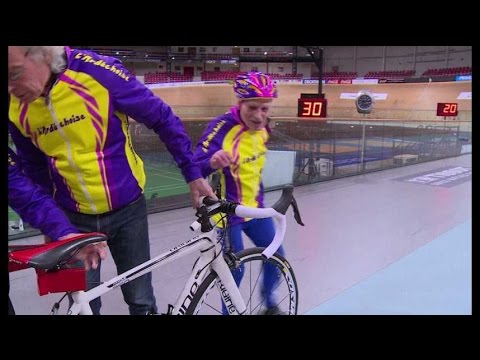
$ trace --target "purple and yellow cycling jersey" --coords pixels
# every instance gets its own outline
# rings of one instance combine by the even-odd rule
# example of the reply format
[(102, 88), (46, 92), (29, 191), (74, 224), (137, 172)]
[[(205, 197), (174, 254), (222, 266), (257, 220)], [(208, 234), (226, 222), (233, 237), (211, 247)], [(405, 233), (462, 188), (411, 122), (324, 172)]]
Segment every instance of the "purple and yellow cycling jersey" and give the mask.
[[(233, 107), (229, 112), (214, 119), (210, 124), (200, 139), (195, 152), (195, 157), (201, 167), (204, 178), (215, 171), (210, 165), (210, 157), (221, 148), (232, 156), (234, 162), (229, 166), (221, 169), (221, 182), (222, 196), (228, 200), (237, 202), (247, 206), (256, 207), (264, 207), (262, 174), (265, 163), (267, 150), (266, 143), (269, 137), (267, 130), (250, 130), (241, 120), (239, 116), (238, 107)], [(232, 216), (231, 225), (244, 221), (244, 219)]]
[(30, 103), (24, 103), (12, 95), (9, 109), (10, 131), (25, 172), (38, 183), (47, 188), (53, 178), (55, 199), (63, 207), (69, 210), (89, 214), (100, 214), (123, 207), (138, 198), (143, 192), (146, 180), (143, 163), (133, 147), (129, 132), (127, 115), (156, 132), (174, 158), (187, 182), (200, 178), (202, 173), (193, 160), (190, 141), (180, 120), (173, 112), (171, 108), (136, 79), (117, 59), (82, 50), (72, 50), (66, 47), (67, 69), (59, 74), (46, 97), (41, 97)]

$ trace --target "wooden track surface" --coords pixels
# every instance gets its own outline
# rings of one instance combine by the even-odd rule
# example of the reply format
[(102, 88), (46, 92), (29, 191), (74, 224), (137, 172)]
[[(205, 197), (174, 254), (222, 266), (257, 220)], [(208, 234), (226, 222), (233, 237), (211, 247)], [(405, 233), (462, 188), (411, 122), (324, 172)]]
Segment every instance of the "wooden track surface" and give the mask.
[[(459, 106), (459, 115), (456, 120), (471, 121), (472, 100), (457, 100), (458, 95), (462, 92), (472, 92), (471, 82), (447, 82), (433, 83), (373, 84), (361, 84), (323, 85), (322, 89), (328, 100), (328, 118), (364, 118), (356, 112), (354, 100), (340, 98), (340, 93), (355, 93), (361, 90), (367, 90), (373, 93), (387, 94), (386, 100), (377, 100), (372, 114), (368, 115), (367, 119), (437, 120), (441, 120), (436, 116), (436, 106), (438, 102), (457, 102)], [(185, 120), (204, 119), (212, 118), (228, 110), (236, 101), (231, 84), (213, 84), (209, 85), (191, 85), (153, 89), (154, 93), (171, 105), (175, 112)], [(285, 83), (278, 84), (279, 98), (275, 100), (271, 113), (271, 117), (295, 117), (297, 110), (297, 101), (301, 93), (318, 93), (318, 85), (309, 85)]]

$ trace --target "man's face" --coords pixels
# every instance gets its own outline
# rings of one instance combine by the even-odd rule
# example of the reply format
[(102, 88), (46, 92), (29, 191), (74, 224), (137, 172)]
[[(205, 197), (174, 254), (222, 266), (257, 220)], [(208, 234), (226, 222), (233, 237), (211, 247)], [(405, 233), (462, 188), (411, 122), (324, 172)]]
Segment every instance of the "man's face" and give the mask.
[(270, 107), (273, 101), (269, 99), (256, 99), (254, 100), (244, 100), (239, 102), (240, 108), (240, 117), (250, 130), (260, 130), (264, 128), (267, 124), (267, 118)]
[(48, 81), (51, 73), (50, 68), (45, 58), (36, 61), (27, 55), (25, 48), (18, 46), (8, 46), (8, 91), (22, 101), (29, 103), (41, 96)]

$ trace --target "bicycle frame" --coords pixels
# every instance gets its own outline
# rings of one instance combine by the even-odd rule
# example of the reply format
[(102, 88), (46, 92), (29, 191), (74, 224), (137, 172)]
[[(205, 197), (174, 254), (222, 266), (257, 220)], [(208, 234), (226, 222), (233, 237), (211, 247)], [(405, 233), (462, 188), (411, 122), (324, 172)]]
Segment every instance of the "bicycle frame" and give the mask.
[[(261, 251), (261, 257), (265, 260), (270, 258), (280, 246), (284, 238), (286, 227), (286, 218), (285, 213), (291, 204), (293, 208), (295, 220), (303, 226), (293, 194), (293, 186), (286, 186), (279, 200), (271, 208), (254, 208), (223, 200), (219, 201), (208, 198), (202, 199), (202, 206), (197, 209), (197, 220), (190, 225), (192, 231), (201, 231), (201, 233), (163, 253), (87, 291), (82, 290), (70, 292), (73, 302), (68, 311), (68, 315), (93, 315), (89, 302), (116, 288), (152, 271), (157, 268), (195, 252), (201, 253), (194, 265), (191, 273), (180, 295), (173, 306), (169, 304), (167, 314), (184, 315), (189, 309), (192, 302), (196, 297), (199, 287), (212, 272), (215, 276), (216, 284), (224, 304), (230, 314), (244, 314), (247, 310), (245, 302), (235, 281), (229, 266), (231, 260), (224, 258), (223, 243), (215, 233), (216, 227), (211, 224), (210, 217), (218, 213), (233, 214), (245, 218), (272, 218), (276, 224), (276, 230), (275, 235), (269, 246)], [(43, 271), (57, 267), (64, 261), (68, 261), (72, 256), (70, 252), (91, 243), (105, 240), (105, 234), (93, 233), (95, 237), (79, 237), (59, 245), (48, 244), (39, 251), (26, 250), (9, 252), (9, 270), (12, 263), (13, 271), (29, 267), (34, 267)], [(58, 302), (52, 309), (53, 314), (58, 313)], [(47, 253), (51, 247), (52, 253)]]
[(159, 267), (188, 255), (199, 250), (200, 255), (195, 264), (183, 290), (177, 300), (171, 312), (172, 315), (184, 315), (199, 285), (212, 269), (216, 272), (223, 286), (221, 294), (230, 314), (244, 314), (246, 306), (229, 268), (223, 257), (222, 245), (215, 237), (215, 228), (210, 231), (194, 237), (187, 241), (178, 245), (164, 253), (121, 274), (87, 291), (72, 292), (73, 303), (67, 315), (93, 315), (89, 303), (90, 301)]

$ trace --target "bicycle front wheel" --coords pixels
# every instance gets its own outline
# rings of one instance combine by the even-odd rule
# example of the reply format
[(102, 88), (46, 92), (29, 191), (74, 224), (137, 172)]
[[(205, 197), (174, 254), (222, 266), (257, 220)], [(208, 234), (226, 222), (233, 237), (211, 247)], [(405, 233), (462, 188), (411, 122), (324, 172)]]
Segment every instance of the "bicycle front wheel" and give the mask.
[[(244, 250), (236, 254), (237, 260), (237, 266), (242, 266), (243, 278), (239, 286), (239, 289), (247, 307), (245, 315), (296, 315), (298, 308), (298, 288), (295, 276), (292, 268), (286, 259), (277, 253), (267, 260), (261, 255), (265, 248), (259, 247)], [(222, 299), (217, 281), (219, 277), (213, 270), (205, 279), (198, 288), (186, 312), (189, 315), (219, 315), (227, 313), (226, 307), (222, 307)], [(275, 275), (275, 284), (272, 290), (270, 298), (270, 302), (274, 301), (273, 307), (271, 303), (268, 308), (263, 289), (263, 279), (266, 264), (270, 264), (270, 269)]]

